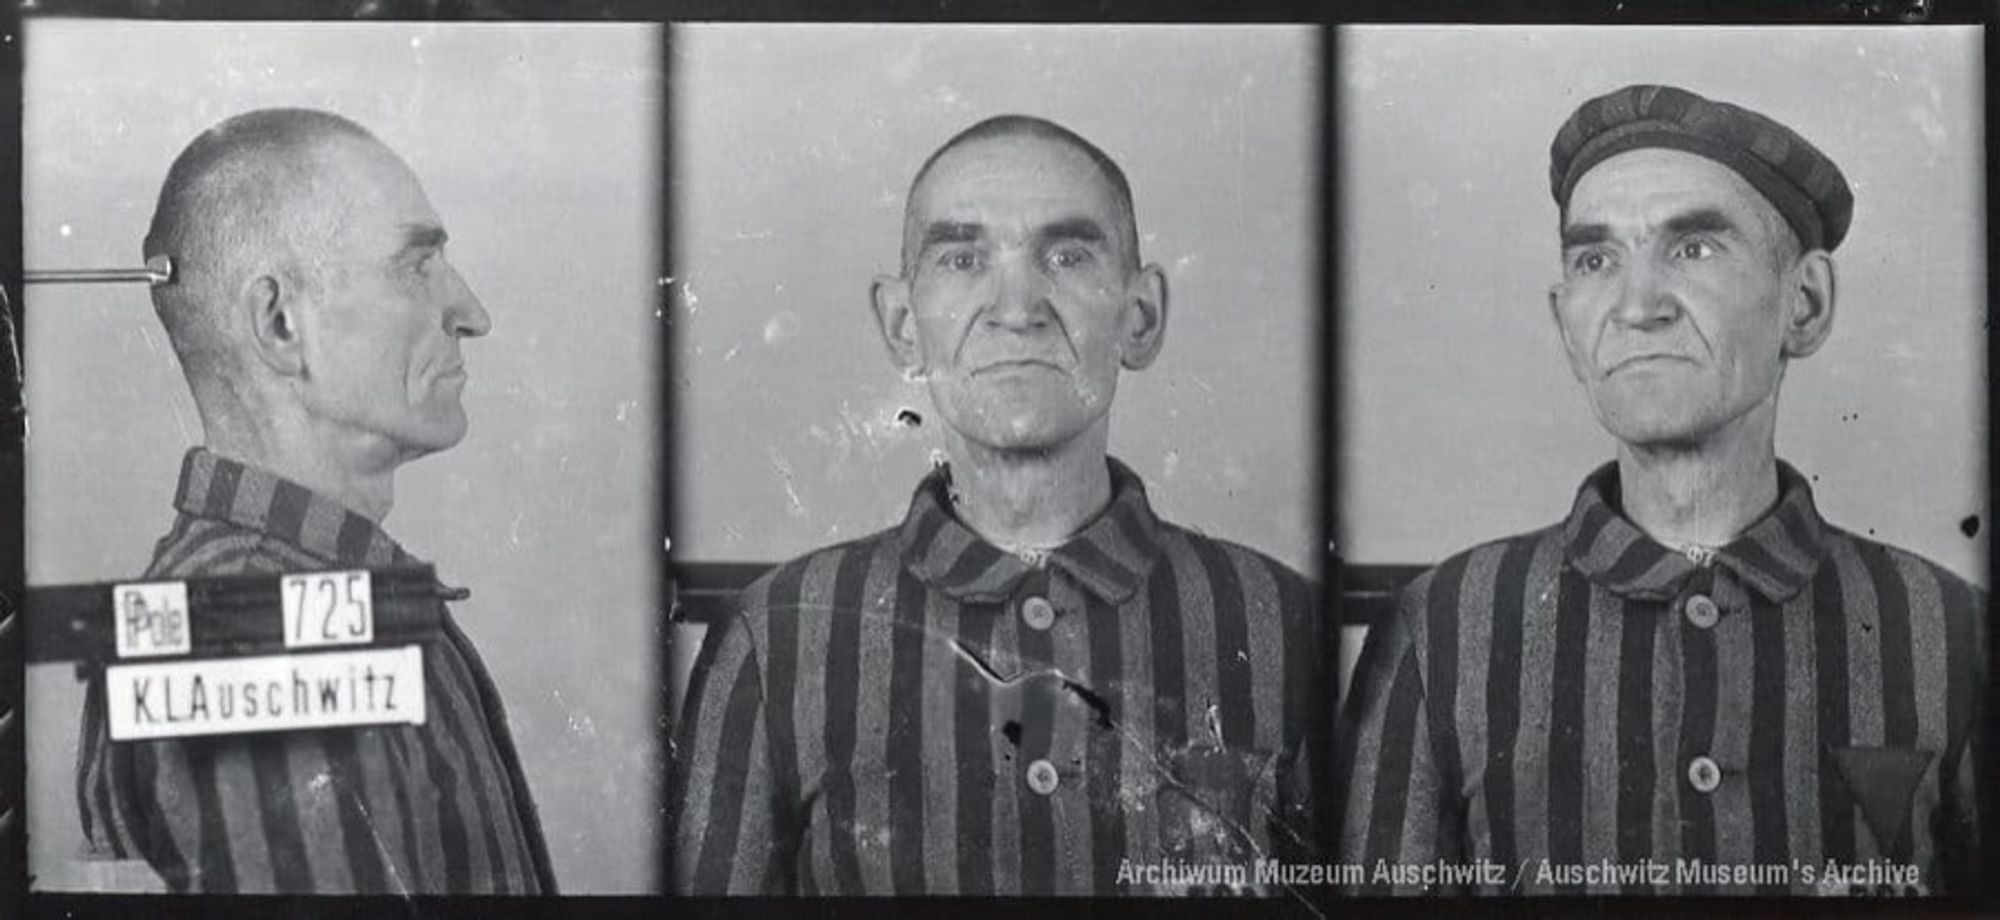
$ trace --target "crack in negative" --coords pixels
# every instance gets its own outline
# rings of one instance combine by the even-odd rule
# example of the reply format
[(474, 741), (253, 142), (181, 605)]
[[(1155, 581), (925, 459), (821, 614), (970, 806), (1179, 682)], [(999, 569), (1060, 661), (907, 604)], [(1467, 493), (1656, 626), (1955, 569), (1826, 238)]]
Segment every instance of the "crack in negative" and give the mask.
[[(1233, 838), (1240, 852), (1248, 852), (1256, 863), (1268, 857), (1253, 831), (1210, 800), (1196, 786), (1183, 779), (1152, 745), (1113, 719), (1110, 704), (1097, 691), (1053, 666), (1020, 672), (1010, 676), (1000, 674), (989, 662), (956, 636), (944, 639), (955, 654), (996, 687), (1020, 686), (1035, 680), (1053, 681), (1093, 713), (1098, 728), (1116, 733), (1126, 747), (1140, 755), (1156, 781), (1183, 797), (1200, 812), (1220, 822)], [(1205, 714), (1212, 743), (1187, 745), (1181, 753), (1231, 751), (1224, 743), (1218, 706), (1210, 705)], [(1289, 841), (1305, 850), (1303, 835), (1279, 814), (1269, 824), (1287, 835)], [(1315, 905), (1296, 886), (1282, 883), (1276, 886), (1317, 915), (1322, 916)], [(1001, 730), (1018, 747), (1021, 723), (1011, 720)], [(925, 638), (936, 641), (932, 628), (924, 627)], [(1272, 819), (1271, 809), (1265, 805), (1265, 816)], [(897, 623), (901, 628), (913, 628), (909, 624)]]
[[(1268, 857), (1253, 831), (1210, 800), (1200, 789), (1181, 778), (1157, 749), (1113, 717), (1111, 705), (1100, 692), (1051, 665), (1004, 676), (968, 644), (933, 627), (905, 622), (885, 613), (865, 609), (856, 612), (864, 618), (896, 629), (919, 633), (926, 642), (941, 642), (992, 686), (1009, 687), (1039, 680), (1056, 682), (1068, 698), (1089, 710), (1098, 729), (1114, 733), (1124, 747), (1135, 752), (1159, 785), (1182, 797), (1198, 811), (1220, 822), (1241, 850), (1260, 860)], [(1303, 852), (1312, 852), (1305, 835), (1286, 818), (1267, 805), (1262, 806), (1269, 825)], [(1189, 744), (1181, 749), (1182, 754), (1205, 750), (1228, 751), (1222, 741), (1219, 710), (1211, 705), (1206, 715), (1213, 741)], [(1299, 886), (1281, 882), (1276, 887), (1321, 920), (1326, 916)], [(793, 604), (770, 608), (771, 612), (841, 612), (830, 605)], [(1003, 725), (1001, 730), (1004, 735), (1010, 726)]]

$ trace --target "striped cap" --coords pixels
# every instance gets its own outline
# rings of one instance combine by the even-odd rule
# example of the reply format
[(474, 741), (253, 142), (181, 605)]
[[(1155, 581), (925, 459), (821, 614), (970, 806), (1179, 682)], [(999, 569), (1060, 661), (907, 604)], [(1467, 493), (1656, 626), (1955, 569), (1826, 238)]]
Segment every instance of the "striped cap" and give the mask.
[(1777, 208), (1807, 249), (1834, 250), (1843, 240), (1852, 218), (1853, 195), (1842, 173), (1828, 157), (1791, 129), (1759, 113), (1727, 103), (1712, 101), (1678, 87), (1635, 84), (1587, 101), (1562, 125), (1551, 146), (1550, 180), (1556, 203), (1566, 210), (1573, 187), (1593, 166), (1621, 152), (1650, 147), (1672, 148), (1713, 159), (1742, 176)]

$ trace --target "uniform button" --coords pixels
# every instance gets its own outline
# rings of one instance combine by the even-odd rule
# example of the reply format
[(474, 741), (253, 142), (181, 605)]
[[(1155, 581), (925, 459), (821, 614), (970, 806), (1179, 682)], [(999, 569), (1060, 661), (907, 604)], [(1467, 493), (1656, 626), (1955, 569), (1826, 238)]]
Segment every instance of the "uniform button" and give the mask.
[(1708, 756), (1698, 756), (1691, 761), (1688, 767), (1687, 775), (1690, 782), (1697, 791), (1707, 793), (1714, 791), (1721, 783), (1721, 771), (1718, 765)]
[(1719, 617), (1719, 609), (1713, 600), (1705, 595), (1695, 594), (1684, 600), (1683, 609), (1688, 620), (1698, 628), (1707, 629), (1715, 625)]
[(1026, 776), (1029, 787), (1035, 792), (1044, 796), (1052, 794), (1060, 784), (1059, 776), (1054, 766), (1047, 759), (1037, 759), (1028, 766)]
[(1037, 630), (1047, 630), (1053, 625), (1055, 618), (1055, 611), (1051, 603), (1044, 597), (1034, 596), (1026, 599), (1021, 606), (1021, 615), (1029, 626)]

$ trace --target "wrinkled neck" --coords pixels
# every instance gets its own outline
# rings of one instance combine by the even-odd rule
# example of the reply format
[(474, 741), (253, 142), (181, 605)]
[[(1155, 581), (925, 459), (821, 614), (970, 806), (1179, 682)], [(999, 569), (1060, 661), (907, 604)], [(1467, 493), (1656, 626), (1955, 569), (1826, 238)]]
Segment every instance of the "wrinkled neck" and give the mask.
[(953, 434), (948, 437), (951, 460), (953, 510), (960, 521), (987, 541), (1009, 551), (1038, 551), (1057, 547), (1080, 530), (1110, 503), (1112, 491), (1102, 425), (1056, 449), (1045, 451), (999, 451), (974, 444)]

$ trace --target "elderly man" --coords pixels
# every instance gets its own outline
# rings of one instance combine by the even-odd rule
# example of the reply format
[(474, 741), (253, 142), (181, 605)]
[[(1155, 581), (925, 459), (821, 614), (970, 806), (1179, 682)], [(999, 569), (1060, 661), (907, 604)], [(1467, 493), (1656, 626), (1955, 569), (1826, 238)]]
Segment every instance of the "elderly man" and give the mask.
[(1257, 880), (1172, 872), (1181, 863), (1241, 865), (1308, 845), (1313, 827), (1305, 793), (1318, 655), (1307, 583), (1266, 556), (1159, 520), (1137, 475), (1106, 453), (1110, 411), (1120, 371), (1145, 369), (1160, 351), (1168, 315), (1164, 272), (1140, 260), (1131, 194), (1123, 171), (1101, 150), (1065, 128), (1037, 118), (1005, 115), (975, 124), (947, 142), (919, 169), (906, 201), (900, 276), (875, 280), (874, 313), (895, 365), (924, 381), (944, 425), (948, 461), (920, 483), (902, 525), (786, 563), (745, 590), (738, 615), (711, 627), (698, 660), (677, 740), (673, 882), (682, 892), (846, 894), (1113, 894), (1256, 887)]
[(1402, 891), (1447, 888), (1516, 892), (1909, 894), (1963, 890), (1992, 865), (1977, 856), (1984, 634), (1982, 594), (1931, 562), (1833, 527), (1819, 515), (1807, 477), (1775, 457), (1778, 397), (1786, 366), (1821, 347), (1835, 320), (1835, 250), (1847, 232), (1854, 199), (1839, 169), (1807, 140), (1766, 116), (1669, 86), (1631, 86), (1584, 103), (1554, 138), (1550, 178), (1560, 217), (1563, 277), (1550, 291), (1550, 308), (1573, 373), (1617, 446), (1617, 459), (1585, 479), (1566, 521), (1455, 555), (1408, 587), (1394, 616), (1373, 628), (1358, 669), (1342, 743), (1347, 802), (1341, 849), (1380, 885)]
[[(402, 463), (454, 446), (466, 432), (460, 340), (487, 332), (489, 315), (445, 257), (446, 232), (411, 170), (359, 125), (333, 114), (305, 110), (262, 110), (227, 119), (193, 140), (169, 170), (143, 251), (174, 259), (175, 279), (152, 295), (201, 412), (205, 443), (187, 454), (174, 503), (178, 513), (145, 575), (149, 580), (391, 566), (415, 562), (379, 525), (393, 505), (393, 476)], [(553, 890), (545, 848), (495, 687), (468, 639), (444, 613), (442, 633), (421, 650), (428, 718), (422, 724), (142, 741), (110, 740), (102, 684), (93, 681), (84, 713), (77, 791), (87, 837), (98, 858), (145, 858), (177, 892), (537, 893)]]

